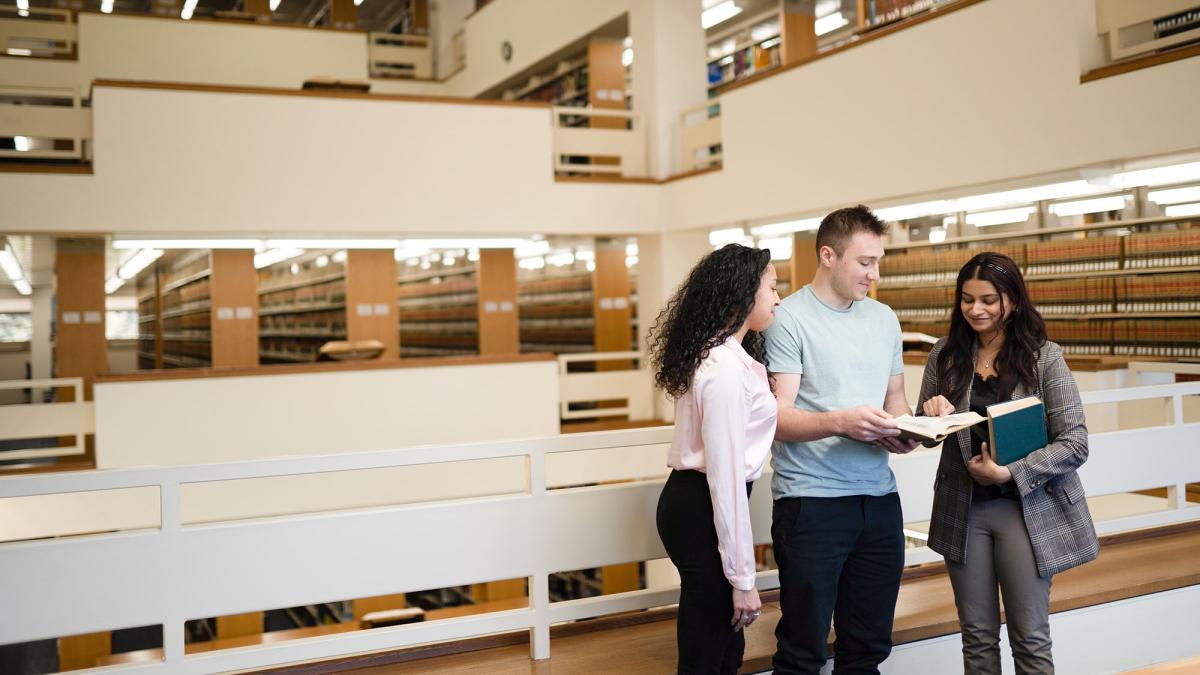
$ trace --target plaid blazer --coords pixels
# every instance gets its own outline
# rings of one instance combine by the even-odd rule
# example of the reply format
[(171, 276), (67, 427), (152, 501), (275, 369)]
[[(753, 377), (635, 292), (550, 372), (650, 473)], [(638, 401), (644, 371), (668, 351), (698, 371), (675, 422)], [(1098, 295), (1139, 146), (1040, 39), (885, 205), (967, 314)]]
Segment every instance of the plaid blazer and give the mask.
[[(1098, 554), (1099, 544), (1077, 470), (1088, 458), (1088, 437), (1083, 408), (1076, 383), (1065, 362), (1059, 345), (1048, 341), (1037, 354), (1037, 389), (1031, 390), (1018, 383), (1010, 399), (1038, 395), (1043, 402), (1048, 419), (1048, 436), (1050, 444), (1008, 465), (1019, 493), (1025, 522), (1040, 576), (1047, 577), (1095, 559)], [(971, 455), (970, 430), (963, 430), (945, 439), (938, 468), (928, 546), (950, 560), (964, 564), (968, 522), (972, 503), (972, 479), (965, 467)], [(937, 359), (945, 343), (945, 337), (931, 351), (925, 368), (916, 414), (920, 415), (925, 401), (945, 391), (938, 381), (936, 369)], [(969, 387), (963, 399), (956, 402), (956, 412), (969, 411), (970, 392)]]

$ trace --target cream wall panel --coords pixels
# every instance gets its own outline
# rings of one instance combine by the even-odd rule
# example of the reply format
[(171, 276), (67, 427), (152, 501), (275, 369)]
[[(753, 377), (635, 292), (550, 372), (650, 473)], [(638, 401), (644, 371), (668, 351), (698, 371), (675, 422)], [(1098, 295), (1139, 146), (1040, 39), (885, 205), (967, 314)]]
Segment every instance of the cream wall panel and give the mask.
[[(97, 467), (104, 468), (222, 462), (290, 455), (311, 455), (445, 443), (489, 441), (558, 434), (557, 363), (549, 362), (413, 368), (222, 378), (106, 383), (96, 385)], [(511, 401), (522, 401), (524, 405), (513, 407)]]
[(102, 78), (294, 88), (298, 89), (306, 79), (317, 76), (351, 79), (367, 79), (367, 35), (362, 33), (301, 28), (265, 27), (224, 22), (191, 22), (86, 13), (79, 16), (81, 75), (85, 83)]
[(984, 2), (837, 55), (733, 91), (722, 97), (724, 171), (668, 185), (670, 226), (683, 229), (808, 212), (818, 213), (859, 201), (874, 202), (1148, 156), (1200, 148), (1200, 129), (1185, 112), (1200, 107), (1200, 88), (1187, 84), (1200, 81), (1200, 59), (1189, 59), (1081, 85), (1081, 49), (1077, 37), (1091, 20), (1072, 0), (1009, 0)]
[(80, 63), (76, 61), (23, 58), (0, 58), (0, 84), (48, 87), (76, 88), (81, 94), (86, 95), (87, 89), (81, 73)]

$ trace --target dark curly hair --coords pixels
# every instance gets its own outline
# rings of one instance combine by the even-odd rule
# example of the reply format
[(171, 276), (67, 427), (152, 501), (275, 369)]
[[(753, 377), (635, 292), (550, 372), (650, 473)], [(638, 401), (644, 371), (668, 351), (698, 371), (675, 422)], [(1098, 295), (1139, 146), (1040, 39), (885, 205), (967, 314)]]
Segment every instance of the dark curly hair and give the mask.
[[(679, 398), (689, 389), (693, 376), (700, 363), (708, 356), (710, 349), (721, 344), (741, 327), (752, 310), (762, 277), (770, 261), (770, 250), (756, 249), (737, 244), (730, 244), (705, 256), (691, 271), (688, 277), (659, 315), (649, 334), (648, 345), (657, 385), (673, 398)], [(764, 336), (760, 333), (749, 330), (742, 343), (743, 348), (756, 360), (767, 366)]]
[(977, 335), (966, 320), (959, 305), (964, 284), (968, 279), (979, 279), (992, 283), (999, 293), (1007, 295), (1012, 304), (1002, 306), (1002, 320), (1006, 339), (995, 360), (995, 368), (999, 375), (999, 400), (1007, 400), (1018, 383), (1030, 388), (1038, 387), (1036, 372), (1037, 355), (1047, 341), (1047, 332), (1044, 320), (1032, 303), (1019, 268), (1009, 256), (993, 252), (984, 252), (975, 256), (962, 267), (957, 278), (949, 335), (937, 361), (938, 378), (946, 398), (956, 404), (965, 395), (975, 370), (973, 357)]

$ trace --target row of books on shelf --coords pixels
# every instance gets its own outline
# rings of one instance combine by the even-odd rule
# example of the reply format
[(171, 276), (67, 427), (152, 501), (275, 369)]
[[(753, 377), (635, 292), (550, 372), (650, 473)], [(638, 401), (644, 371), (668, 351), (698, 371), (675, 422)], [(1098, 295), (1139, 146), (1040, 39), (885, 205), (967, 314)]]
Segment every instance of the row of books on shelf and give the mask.
[(325, 337), (329, 339), (342, 339), (346, 332), (346, 313), (342, 310), (322, 310), (318, 311), (289, 314), (274, 314), (260, 315), (259, 320), (260, 336), (279, 337)]
[[(781, 53), (778, 38), (754, 44), (735, 51), (727, 56), (709, 63), (707, 77), (710, 88), (720, 86), (755, 73), (781, 66)], [(774, 45), (767, 47), (763, 47), (764, 42)]]
[(881, 260), (880, 267), (881, 283), (909, 284), (926, 283), (941, 283), (955, 280), (960, 269), (975, 255), (984, 250), (1002, 253), (1014, 259), (1019, 265), (1023, 265), (1024, 257), (1023, 247), (1018, 245), (992, 246), (985, 249), (976, 249), (966, 248), (946, 250), (916, 249), (889, 253)]
[(1121, 252), (1121, 237), (1113, 236), (1096, 236), (1078, 240), (1065, 240), (1041, 242), (1025, 246), (1025, 262), (1026, 274), (1032, 275), (1113, 270), (1119, 268)]
[[(1046, 322), (1049, 339), (1061, 345), (1066, 352), (1074, 354), (1182, 357), (1200, 357), (1200, 319), (1187, 318), (1169, 319), (1122, 319), (1056, 320), (1051, 316)], [(902, 323), (903, 330), (928, 334), (937, 337), (945, 336), (949, 331), (949, 321), (943, 322)]]
[(344, 280), (339, 279), (330, 281), (280, 290), (263, 292), (259, 297), (260, 307), (267, 308), (297, 306), (316, 304), (333, 304), (345, 302), (346, 293)]
[(1125, 267), (1137, 269), (1144, 268), (1187, 266), (1200, 265), (1200, 227), (1192, 229), (1152, 233), (1137, 233), (1124, 237), (1124, 245)]

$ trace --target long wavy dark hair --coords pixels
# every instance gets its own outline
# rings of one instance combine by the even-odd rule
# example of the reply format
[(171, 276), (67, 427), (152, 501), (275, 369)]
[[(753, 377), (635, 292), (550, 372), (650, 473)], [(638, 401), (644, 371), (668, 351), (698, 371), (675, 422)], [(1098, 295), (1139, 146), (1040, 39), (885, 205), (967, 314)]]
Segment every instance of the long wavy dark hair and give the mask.
[[(770, 261), (770, 250), (750, 248), (739, 244), (729, 244), (705, 256), (691, 271), (688, 277), (659, 315), (649, 334), (648, 345), (657, 385), (673, 398), (678, 398), (688, 391), (695, 371), (713, 347), (720, 345), (740, 328), (752, 310), (762, 277)], [(757, 331), (748, 331), (742, 343), (743, 348), (756, 360), (767, 365), (764, 336)]]
[[(1047, 340), (1045, 322), (1030, 300), (1020, 269), (1012, 259), (1000, 253), (985, 252), (974, 256), (958, 273), (948, 338), (938, 358), (937, 371), (943, 394), (956, 405), (965, 394), (975, 371), (974, 357), (977, 334), (964, 317), (961, 308), (963, 286), (967, 280), (978, 279), (990, 282), (1002, 296), (1001, 320), (1006, 338), (994, 362), (999, 378), (999, 400), (1007, 400), (1018, 383), (1030, 388), (1038, 386), (1036, 370), (1037, 354)], [(1011, 301), (1011, 306), (1004, 302), (1004, 295)]]

